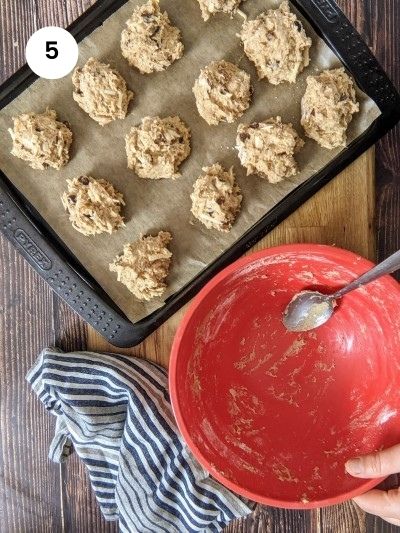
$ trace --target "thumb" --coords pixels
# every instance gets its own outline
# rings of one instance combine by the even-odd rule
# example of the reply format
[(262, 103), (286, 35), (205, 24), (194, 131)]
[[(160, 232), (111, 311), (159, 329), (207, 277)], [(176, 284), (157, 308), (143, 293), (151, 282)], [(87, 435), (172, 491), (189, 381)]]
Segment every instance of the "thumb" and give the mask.
[(400, 489), (394, 489), (387, 492), (375, 489), (353, 499), (365, 512), (379, 516), (392, 523), (400, 525), (399, 517)]
[(345, 467), (348, 473), (355, 477), (364, 478), (376, 478), (385, 477), (400, 472), (400, 444), (393, 447), (376, 453), (375, 453), (352, 459), (346, 462)]

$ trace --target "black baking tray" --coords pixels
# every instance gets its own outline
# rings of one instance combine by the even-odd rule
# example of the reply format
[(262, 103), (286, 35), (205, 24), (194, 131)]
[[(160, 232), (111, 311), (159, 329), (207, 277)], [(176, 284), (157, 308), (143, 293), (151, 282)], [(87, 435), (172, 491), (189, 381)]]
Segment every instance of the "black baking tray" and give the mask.
[[(239, 257), (385, 134), (400, 120), (400, 96), (391, 82), (363, 40), (333, 0), (291, 0), (293, 4), (310, 23), (316, 31), (329, 45), (351, 73), (359, 86), (379, 107), (381, 114), (365, 133), (345, 149), (328, 165), (297, 188), (280, 202), (232, 246), (188, 284), (165, 301), (165, 305), (140, 321), (133, 323), (120, 311), (98, 284), (79, 263), (38, 213), (15, 188), (0, 169), (0, 229), (39, 274), (76, 312), (111, 343), (119, 347), (133, 346), (141, 342), (199, 291), (204, 284), (224, 267)], [(68, 28), (79, 42), (83, 39), (128, 0), (99, 0)], [(0, 87), (0, 110), (38, 78), (26, 64)]]

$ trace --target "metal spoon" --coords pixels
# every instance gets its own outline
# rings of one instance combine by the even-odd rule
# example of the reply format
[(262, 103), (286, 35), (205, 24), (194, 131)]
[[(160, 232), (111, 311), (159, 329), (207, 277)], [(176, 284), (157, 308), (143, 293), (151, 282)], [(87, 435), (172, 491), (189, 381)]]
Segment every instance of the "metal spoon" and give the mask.
[(400, 250), (343, 288), (331, 295), (325, 295), (317, 291), (303, 291), (297, 294), (287, 306), (283, 316), (283, 323), (289, 331), (297, 332), (308, 331), (316, 328), (322, 325), (328, 321), (332, 315), (337, 304), (337, 300), (352, 291), (371, 282), (384, 275), (393, 273), (400, 268)]

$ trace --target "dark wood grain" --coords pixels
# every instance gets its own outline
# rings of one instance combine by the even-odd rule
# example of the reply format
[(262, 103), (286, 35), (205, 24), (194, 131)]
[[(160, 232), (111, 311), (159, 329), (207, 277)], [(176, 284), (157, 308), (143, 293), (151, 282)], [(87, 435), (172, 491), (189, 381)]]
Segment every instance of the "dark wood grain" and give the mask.
[(263, 506), (259, 505), (255, 511), (251, 516), (245, 519), (232, 522), (224, 531), (224, 533), (277, 533), (290, 532), (303, 533), (311, 531), (311, 513), (307, 512), (294, 512)]
[[(9, 244), (3, 238), (0, 242), (0, 334), (1, 342), (0, 365), (0, 531), (34, 531), (49, 532), (60, 531), (62, 524), (60, 484), (61, 480), (60, 467), (47, 461), (47, 449), (54, 430), (54, 423), (28, 388), (24, 378), (26, 373), (44, 344), (54, 344), (53, 296), (50, 290)], [(24, 332), (21, 336), (21, 325)]]
[[(5, 240), (0, 236), (0, 335), (0, 532), (5, 533), (34, 532), (68, 532), (101, 533), (116, 531), (116, 524), (107, 524), (101, 517), (83, 468), (75, 456), (62, 468), (47, 461), (47, 449), (52, 437), (54, 422), (44, 411), (25, 383), (24, 376), (42, 347), (56, 343), (65, 349), (85, 348), (89, 336), (93, 336), (85, 324), (58, 299)], [(374, 517), (367, 517), (352, 503), (312, 512), (287, 511), (259, 506), (249, 518), (234, 522), (225, 530), (229, 533), (393, 533), (400, 530)], [(0, 83), (24, 64), (24, 47), (29, 36), (39, 27), (52, 24), (66, 26), (94, 2), (90, 0), (0, 0)], [(365, 38), (398, 87), (400, 86), (400, 0), (338, 0), (339, 4)], [(380, 259), (400, 247), (400, 129), (396, 128), (378, 144), (376, 151), (377, 159), (377, 207), (376, 212), (377, 248)], [(160, 331), (158, 341), (162, 342), (164, 333)], [(155, 350), (154, 359), (160, 355)], [(138, 353), (144, 354), (143, 346)]]
[[(376, 147), (377, 197), (377, 218), (376, 222), (378, 259), (381, 259), (400, 248), (400, 129), (400, 124), (379, 142)], [(398, 0), (387, 0), (383, 1), (365, 0), (364, 5), (364, 15), (356, 18), (356, 23), (362, 34), (366, 35), (372, 49), (398, 89), (400, 88), (400, 4)], [(351, 10), (351, 4), (360, 4), (350, 0), (346, 0), (346, 10)], [(397, 276), (400, 281), (399, 272)]]

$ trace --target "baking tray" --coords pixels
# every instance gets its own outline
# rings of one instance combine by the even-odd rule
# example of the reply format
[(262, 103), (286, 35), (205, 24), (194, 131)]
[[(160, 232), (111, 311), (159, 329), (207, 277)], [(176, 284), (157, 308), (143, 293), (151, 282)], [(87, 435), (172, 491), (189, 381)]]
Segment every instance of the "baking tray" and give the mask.
[[(333, 0), (291, 0), (293, 4), (327, 43), (351, 73), (359, 86), (379, 107), (381, 114), (364, 134), (355, 140), (322, 170), (314, 175), (287, 196), (264, 216), (232, 246), (188, 284), (166, 300), (164, 306), (136, 323), (129, 321), (97, 283), (79, 263), (34, 208), (22, 196), (0, 170), (0, 229), (35, 269), (68, 304), (112, 344), (123, 348), (138, 344), (199, 291), (202, 286), (221, 269), (244, 253), (338, 173), (372, 145), (400, 120), (400, 96), (364, 42)], [(100, 0), (67, 28), (79, 42), (88, 35), (128, 0)], [(0, 110), (8, 104), (37, 79), (26, 64), (0, 87)]]

